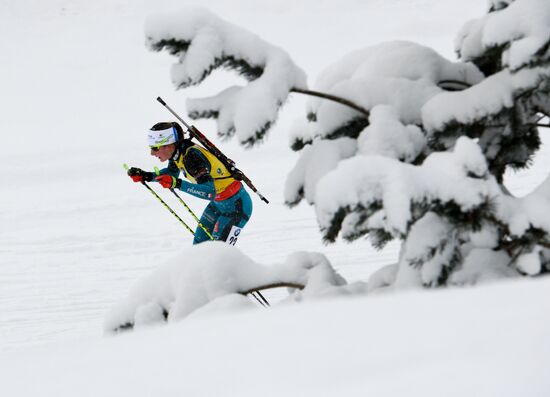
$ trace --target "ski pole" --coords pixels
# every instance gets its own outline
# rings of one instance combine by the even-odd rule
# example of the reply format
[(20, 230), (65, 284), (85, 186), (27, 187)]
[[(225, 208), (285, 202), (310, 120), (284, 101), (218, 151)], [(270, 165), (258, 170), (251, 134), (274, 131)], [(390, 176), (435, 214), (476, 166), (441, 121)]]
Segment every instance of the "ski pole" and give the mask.
[(270, 305), (266, 298), (263, 295), (258, 289), (257, 291), (255, 291), (263, 301), (265, 304), (264, 306), (270, 307)]
[(241, 180), (246, 184), (259, 196), (261, 200), (268, 204), (269, 202), (266, 197), (262, 195), (252, 183), (250, 179), (240, 170), (235, 166), (235, 162), (226, 156), (202, 133), (194, 126), (188, 124), (159, 96), (156, 100), (162, 105), (180, 121), (187, 128), (187, 132), (193, 137), (194, 137), (209, 151), (225, 165), (235, 179)]
[[(171, 212), (184, 226), (184, 227), (194, 235), (195, 235), (194, 231), (187, 225), (167, 203), (147, 184), (143, 181), (141, 183)], [(177, 196), (180, 201), (192, 215), (211, 240), (215, 240), (213, 237), (200, 222), (199, 220), (193, 212), (181, 198), (172, 188), (170, 191)], [(261, 305), (265, 307), (270, 305), (266, 298), (262, 295), (260, 291), (253, 291), (251, 294)], [(127, 164), (123, 164), (124, 169), (127, 171), (129, 168)], [(159, 174), (158, 168), (155, 166), (155, 173)], [(261, 299), (261, 300), (253, 293), (255, 292)]]
[(206, 228), (200, 221), (194, 213), (188, 206), (185, 202), (174, 190), (175, 189), (169, 189), (178, 199), (184, 206), (189, 212), (197, 222), (199, 227), (204, 231), (211, 240), (214, 240), (214, 238), (211, 234)]
[(263, 307), (267, 307), (266, 306), (255, 294), (254, 296), (254, 292), (260, 292), (258, 291), (253, 291), (249, 293), (253, 296), (251, 297), (254, 297)]
[[(142, 185), (146, 187), (165, 207), (166, 208), (172, 213), (189, 232), (194, 235), (195, 234), (193, 230), (184, 222), (170, 206), (144, 181), (141, 181)], [(123, 164), (124, 169), (128, 171), (129, 168), (127, 164)]]
[[(195, 214), (182, 198), (177, 194), (173, 188), (168, 189), (177, 197), (181, 204), (185, 205), (184, 206), (197, 222), (199, 227), (204, 231), (211, 240), (214, 240), (214, 238), (211, 234), (201, 222)], [(158, 167), (154, 167), (155, 173), (160, 176), (160, 172), (158, 168)]]

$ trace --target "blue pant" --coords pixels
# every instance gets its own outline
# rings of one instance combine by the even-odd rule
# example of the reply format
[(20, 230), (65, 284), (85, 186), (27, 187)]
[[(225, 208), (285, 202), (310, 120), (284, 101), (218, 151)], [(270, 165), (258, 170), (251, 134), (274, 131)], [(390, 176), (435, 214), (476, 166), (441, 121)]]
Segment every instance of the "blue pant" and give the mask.
[[(204, 211), (200, 219), (201, 224), (211, 233), (215, 240), (226, 241), (233, 225), (242, 228), (249, 220), (252, 213), (252, 201), (247, 191), (242, 186), (238, 193), (228, 199), (221, 201), (211, 201)], [(193, 244), (197, 244), (211, 240), (201, 227), (196, 228)]]

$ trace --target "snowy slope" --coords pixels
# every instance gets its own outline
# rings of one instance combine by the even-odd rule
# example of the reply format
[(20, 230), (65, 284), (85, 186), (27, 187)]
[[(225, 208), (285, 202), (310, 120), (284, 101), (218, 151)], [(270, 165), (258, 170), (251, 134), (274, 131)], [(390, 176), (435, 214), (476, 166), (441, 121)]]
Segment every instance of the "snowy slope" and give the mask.
[(511, 396), (546, 397), (550, 391), (550, 381), (547, 376), (550, 345), (546, 336), (550, 330), (549, 322), (541, 321), (549, 310), (548, 303), (525, 305), (525, 302), (546, 302), (549, 282), (545, 281), (525, 281), (468, 290), (459, 290), (325, 301), (266, 310), (259, 308), (230, 315), (203, 315), (179, 324), (101, 340), (67, 344), (3, 355), (0, 359), (1, 378), (0, 391), (3, 395), (94, 396), (296, 396)]
[[(25, 378), (51, 361), (36, 387), (65, 388), (105, 376), (110, 381), (92, 383), (89, 395), (116, 395), (117, 387), (139, 389), (149, 372), (166, 374), (156, 382), (167, 391), (171, 386), (185, 384), (197, 395), (201, 384), (213, 395), (212, 373), (223, 374), (229, 383), (237, 376), (259, 380), (250, 387), (264, 387), (267, 376), (285, 364), (292, 364), (278, 376), (290, 376), (303, 392), (312, 379), (329, 379), (327, 373), (342, 364), (336, 388), (351, 394), (367, 384), (398, 392), (400, 384), (392, 381), (395, 373), (402, 371), (404, 384), (419, 374), (425, 381), (443, 355), (423, 355), (436, 330), (466, 337), (454, 347), (440, 341), (435, 347), (456, 348), (449, 370), (464, 370), (466, 362), (501, 363), (502, 379), (523, 384), (531, 367), (534, 379), (541, 369), (534, 361), (516, 381), (508, 375), (513, 367), (491, 353), (502, 345), (525, 361), (536, 350), (533, 360), (544, 358), (541, 348), (522, 352), (521, 340), (542, 344), (543, 338), (537, 332), (547, 325), (542, 321), (545, 283), (521, 283), (471, 291), (456, 291), (433, 299), (431, 293), (397, 296), (382, 300), (323, 302), (302, 308), (250, 313), (237, 317), (213, 318), (124, 338), (101, 340), (103, 315), (128, 292), (133, 282), (192, 242), (190, 236), (146, 191), (131, 183), (124, 174), (122, 163), (151, 168), (156, 164), (145, 151), (145, 129), (169, 115), (153, 99), (160, 95), (183, 114), (185, 97), (214, 93), (220, 81), (233, 77), (223, 73), (213, 76), (206, 87), (175, 93), (169, 79), (170, 57), (145, 51), (143, 25), (146, 17), (157, 10), (178, 9), (181, 1), (127, 1), (11, 0), (0, 3), (0, 46), (3, 56), (0, 66), (0, 128), (4, 150), (0, 160), (3, 177), (0, 199), (0, 350), (0, 371), (15, 383), (1, 383), (5, 391), (29, 385)], [(351, 50), (391, 39), (406, 39), (430, 46), (451, 59), (454, 35), (466, 20), (483, 14), (486, 2), (444, 0), (387, 1), (327, 0), (280, 1), (267, 4), (243, 0), (237, 5), (221, 0), (209, 0), (201, 4), (287, 50), (313, 80), (321, 69)], [(232, 141), (220, 144), (272, 202), (269, 206), (255, 200), (255, 212), (238, 247), (259, 263), (280, 263), (294, 250), (323, 251), (338, 271), (350, 281), (366, 279), (371, 272), (396, 260), (396, 245), (376, 253), (367, 242), (322, 246), (312, 208), (302, 205), (292, 211), (283, 206), (283, 189), (285, 177), (297, 158), (288, 148), (286, 133), (295, 118), (304, 116), (304, 99), (296, 96), (287, 104), (269, 140), (259, 149), (245, 151)], [(527, 193), (548, 173), (547, 144), (530, 172), (511, 177), (512, 191)], [(420, 337), (413, 350), (405, 350), (413, 316), (405, 317), (416, 306), (426, 308), (411, 332)], [(50, 348), (34, 352), (30, 346), (66, 342), (82, 338), (68, 349)], [(180, 384), (177, 375), (195, 365), (206, 377), (192, 376)], [(139, 366), (137, 376), (114, 364), (123, 357)], [(456, 316), (440, 317), (442, 301), (453, 305)], [(74, 384), (57, 382), (57, 377), (73, 368)], [(196, 125), (214, 139), (214, 123), (202, 122)], [(492, 323), (488, 313), (501, 306), (501, 324)], [(140, 352), (138, 346), (149, 346), (154, 351), (160, 342), (160, 352)], [(368, 347), (374, 344), (382, 349), (372, 358)], [(190, 205), (199, 212), (204, 204), (190, 199)], [(497, 325), (506, 332), (491, 341)], [(378, 373), (367, 378), (361, 365)], [(264, 366), (250, 367), (262, 354)], [(500, 301), (510, 296), (522, 296), (522, 300)], [(425, 366), (416, 372), (412, 367), (425, 360)], [(259, 350), (244, 348), (249, 339)], [(326, 348), (334, 339), (343, 345)], [(320, 381), (317, 391), (330, 390)], [(222, 361), (215, 348), (225, 349)], [(154, 356), (142, 361), (136, 359), (150, 353)], [(468, 331), (468, 322), (479, 327)], [(143, 388), (145, 395), (157, 389)], [(78, 352), (89, 358), (81, 362)], [(467, 387), (456, 379), (453, 385)], [(468, 312), (473, 305), (480, 312)], [(488, 350), (478, 347), (489, 342)], [(213, 362), (220, 366), (206, 368)]]

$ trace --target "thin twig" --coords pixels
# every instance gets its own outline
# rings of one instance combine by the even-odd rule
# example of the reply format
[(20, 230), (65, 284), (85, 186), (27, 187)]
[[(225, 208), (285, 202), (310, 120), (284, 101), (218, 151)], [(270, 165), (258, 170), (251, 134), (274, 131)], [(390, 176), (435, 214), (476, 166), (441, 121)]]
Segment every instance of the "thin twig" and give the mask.
[(343, 98), (337, 96), (316, 91), (296, 88), (293, 88), (289, 91), (322, 98), (334, 101), (343, 105), (350, 107), (366, 116), (368, 118), (370, 114), (368, 110), (347, 99)]
[(437, 83), (438, 87), (445, 89), (444, 86), (449, 85), (453, 85), (457, 87), (459, 86), (462, 88), (458, 89), (458, 88), (454, 91), (463, 90), (469, 88), (473, 85), (470, 84), (462, 81), (456, 80), (442, 80)]
[(300, 290), (305, 288), (306, 287), (302, 284), (291, 282), (277, 282), (279, 283), (274, 283), (263, 285), (246, 290), (237, 292), (240, 294), (245, 295), (246, 295), (255, 291), (259, 291), (268, 289), (285, 287), (289, 288), (300, 289)]

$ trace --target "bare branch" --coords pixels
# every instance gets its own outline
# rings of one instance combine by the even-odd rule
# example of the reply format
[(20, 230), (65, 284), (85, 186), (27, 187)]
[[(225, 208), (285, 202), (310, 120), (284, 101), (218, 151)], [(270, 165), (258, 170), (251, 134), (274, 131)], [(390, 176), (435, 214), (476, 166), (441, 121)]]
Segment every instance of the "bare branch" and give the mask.
[(442, 80), (437, 83), (438, 87), (447, 91), (461, 91), (471, 87), (471, 84), (462, 81), (454, 80)]
[(370, 114), (369, 111), (362, 107), (347, 99), (339, 97), (334, 95), (328, 94), (321, 92), (310, 90), (295, 88), (293, 88), (289, 91), (292, 92), (299, 93), (312, 96), (320, 97), (326, 99), (331, 100), (346, 106), (350, 107), (359, 112), (363, 114), (368, 118)]
[[(303, 94), (322, 98), (334, 101), (343, 105), (350, 107), (366, 116), (368, 118), (370, 114), (368, 110), (345, 98), (340, 97), (322, 92), (311, 90), (296, 88), (295, 87), (290, 90), (290, 92), (300, 93)], [(438, 83), (438, 86), (449, 91), (460, 91), (470, 87), (471, 85), (467, 83), (461, 81), (451, 80), (443, 80)]]
[(259, 291), (269, 289), (285, 287), (290, 288), (298, 289), (302, 290), (306, 287), (302, 284), (291, 282), (280, 282), (278, 283), (274, 283), (263, 285), (256, 287), (244, 291), (240, 291), (237, 293), (244, 295), (246, 295), (250, 293), (255, 291)]

